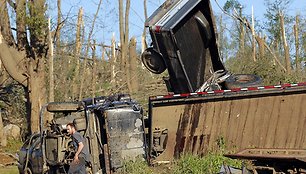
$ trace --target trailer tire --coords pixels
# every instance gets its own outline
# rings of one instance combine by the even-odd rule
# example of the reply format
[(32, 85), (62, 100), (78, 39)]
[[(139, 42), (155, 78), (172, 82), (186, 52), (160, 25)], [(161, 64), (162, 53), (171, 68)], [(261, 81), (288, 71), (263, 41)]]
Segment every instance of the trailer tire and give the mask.
[(60, 112), (65, 111), (70, 112), (77, 111), (83, 108), (82, 107), (82, 106), (80, 102), (53, 102), (48, 104), (47, 109), (50, 112)]
[(242, 88), (249, 87), (253, 87), (260, 86), (262, 82), (261, 78), (259, 76), (252, 74), (236, 74), (232, 75), (228, 78), (225, 81), (225, 86), (227, 89)]

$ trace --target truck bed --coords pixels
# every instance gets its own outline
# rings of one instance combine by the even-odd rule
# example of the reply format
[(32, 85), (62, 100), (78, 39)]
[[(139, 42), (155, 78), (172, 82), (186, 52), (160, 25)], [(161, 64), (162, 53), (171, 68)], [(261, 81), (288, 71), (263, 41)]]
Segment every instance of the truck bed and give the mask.
[(171, 95), (150, 97), (149, 104), (149, 113), (150, 153), (155, 162), (171, 161), (183, 153), (189, 153), (203, 155), (210, 151), (216, 150), (222, 143), (228, 151), (238, 152), (248, 148), (292, 149), (305, 149), (306, 145), (306, 134), (304, 130), (306, 126), (306, 83), (300, 83), (298, 84), (286, 84), (275, 86), (255, 87), (238, 89)]

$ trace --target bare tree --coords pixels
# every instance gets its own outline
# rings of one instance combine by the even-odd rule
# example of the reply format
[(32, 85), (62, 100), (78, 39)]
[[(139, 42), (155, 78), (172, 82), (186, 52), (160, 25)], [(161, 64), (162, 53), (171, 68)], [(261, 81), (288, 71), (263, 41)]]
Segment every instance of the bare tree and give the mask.
[(128, 62), (128, 54), (129, 34), (129, 16), (130, 4), (130, 0), (126, 0), (125, 9), (125, 13), (123, 10), (123, 0), (119, 0), (119, 24), (120, 36), (121, 60), (120, 64), (121, 62), (122, 79), (125, 79), (125, 81), (127, 84), (130, 93), (131, 91), (130, 66)]
[[(79, 84), (77, 78), (79, 74), (80, 64), (80, 60), (79, 60), (81, 49), (82, 42), (81, 38), (81, 34), (83, 19), (83, 10), (84, 9), (80, 8), (78, 13), (78, 17), (76, 29), (76, 42), (74, 56), (75, 69), (74, 72), (72, 79), (72, 98), (75, 99), (77, 94), (77, 85)], [(84, 35), (83, 36), (84, 38)]]
[(83, 90), (84, 82), (87, 66), (87, 58), (89, 50), (90, 45), (90, 41), (93, 33), (95, 22), (99, 12), (101, 4), (102, 4), (102, 0), (100, 0), (95, 14), (94, 17), (89, 34), (88, 35), (87, 44), (85, 52), (85, 56), (83, 64), (83, 68), (82, 72), (80, 76), (80, 84), (79, 97), (79, 101), (80, 99), (81, 101), (83, 93), (82, 95)]
[[(39, 112), (41, 107), (46, 101), (47, 96), (46, 93), (45, 70), (45, 64), (48, 51), (48, 23), (45, 14), (46, 9), (45, 0), (38, 0), (32, 1), (20, 0), (13, 4), (10, 4), (14, 11), (16, 18), (16, 41), (14, 38), (12, 33), (10, 19), (7, 7), (7, 0), (0, 0), (0, 11), (1, 15), (0, 24), (1, 29), (0, 36), (0, 58), (2, 61), (5, 68), (11, 77), (21, 84), (24, 87), (27, 99), (27, 109), (28, 118), (30, 118), (30, 130), (34, 132), (39, 130)], [(49, 120), (50, 118), (45, 119)]]

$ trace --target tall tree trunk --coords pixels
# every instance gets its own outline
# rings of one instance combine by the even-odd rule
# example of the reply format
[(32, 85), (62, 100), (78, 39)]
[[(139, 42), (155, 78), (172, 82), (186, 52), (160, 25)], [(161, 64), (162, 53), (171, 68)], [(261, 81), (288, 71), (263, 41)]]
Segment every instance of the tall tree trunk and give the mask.
[(294, 26), (295, 43), (295, 49), (296, 53), (295, 57), (296, 67), (296, 71), (300, 71), (300, 62), (301, 64), (299, 56), (300, 53), (299, 46), (300, 48), (299, 43), (299, 15), (297, 15), (296, 18), (296, 24)]
[[(239, 25), (240, 30), (239, 43), (239, 48), (240, 46), (239, 51), (241, 56), (243, 56), (245, 48), (245, 30), (244, 25), (241, 21), (240, 23), (240, 27)], [(242, 17), (242, 8), (240, 8), (239, 13), (240, 17)]]
[(81, 35), (84, 37), (81, 32), (82, 28), (83, 18), (83, 10), (84, 9), (80, 8), (78, 13), (78, 17), (76, 31), (76, 44), (74, 54), (74, 58), (75, 68), (74, 73), (72, 79), (72, 99), (75, 100), (77, 95), (77, 87), (79, 84), (77, 79), (78, 79), (80, 72), (79, 74), (80, 66), (80, 55), (82, 42), (81, 39)]
[(285, 59), (286, 69), (288, 74), (291, 74), (291, 64), (289, 52), (289, 48), (287, 42), (285, 28), (284, 21), (284, 17), (282, 13), (280, 13), (280, 21), (281, 27), (280, 25), (281, 29), (281, 34), (283, 42), (284, 49), (285, 53)]
[(132, 37), (129, 46), (129, 53), (131, 69), (131, 91), (132, 93), (136, 93), (139, 89), (138, 82), (137, 63), (137, 59), (136, 46), (136, 38), (134, 37)]
[(255, 36), (256, 35), (255, 31), (255, 27), (254, 14), (253, 5), (252, 7), (252, 55), (254, 63), (256, 60), (256, 43), (255, 45), (256, 41)]
[[(146, 38), (146, 29), (145, 24), (144, 22), (144, 27), (141, 40), (142, 45), (141, 50), (141, 52), (142, 54), (147, 47)], [(147, 0), (144, 0), (144, 4), (143, 2), (144, 8), (144, 18), (146, 22), (147, 19)]]
[(126, 73), (126, 82), (128, 87), (129, 93), (132, 93), (131, 79), (130, 68), (130, 58), (127, 51), (129, 46), (129, 18), (130, 4), (130, 0), (126, 0), (126, 4), (125, 17), (125, 34), (124, 32), (125, 37), (125, 41), (124, 46), (126, 47), (125, 51), (126, 49), (125, 57), (126, 55), (125, 63), (126, 61), (126, 69), (125, 67)]
[(124, 24), (124, 18), (123, 14), (124, 16), (123, 5), (123, 0), (119, 0), (119, 24), (120, 40), (120, 50), (121, 54), (119, 55), (121, 55), (119, 65), (120, 63), (120, 71), (122, 71), (121, 79), (122, 78), (126, 75), (124, 75), (125, 71), (124, 73), (125, 63), (124, 64), (125, 60), (125, 59), (124, 55), (126, 54), (126, 50), (125, 50), (126, 48), (124, 46), (125, 41)]
[(111, 54), (110, 58), (111, 57), (110, 61), (111, 67), (110, 65), (111, 69), (111, 84), (112, 88), (115, 88), (116, 86), (116, 66), (117, 62), (116, 47), (115, 49), (116, 45), (115, 38), (114, 34), (113, 34), (111, 42)]
[(50, 17), (48, 21), (49, 33), (49, 100), (47, 101), (52, 102), (54, 101), (54, 69), (53, 64), (54, 60), (53, 51), (53, 41), (51, 33), (50, 19)]
[(259, 56), (261, 58), (263, 58), (265, 54), (265, 44), (266, 40), (265, 36), (257, 35), (256, 34), (255, 38), (258, 44)]
[(62, 17), (61, 12), (61, 0), (57, 0), (57, 27), (55, 35), (56, 41), (56, 49), (58, 54), (60, 54), (61, 40), (60, 42), (61, 29), (63, 25), (62, 24), (61, 15)]
[(95, 53), (96, 55), (96, 42), (94, 39), (92, 47), (92, 59), (93, 63), (92, 68), (93, 66), (92, 73), (92, 86), (91, 84), (92, 88), (91, 90), (92, 92), (92, 98), (94, 99), (96, 91), (96, 83), (97, 79), (96, 76), (97, 78), (96, 65), (97, 61), (96, 57)]

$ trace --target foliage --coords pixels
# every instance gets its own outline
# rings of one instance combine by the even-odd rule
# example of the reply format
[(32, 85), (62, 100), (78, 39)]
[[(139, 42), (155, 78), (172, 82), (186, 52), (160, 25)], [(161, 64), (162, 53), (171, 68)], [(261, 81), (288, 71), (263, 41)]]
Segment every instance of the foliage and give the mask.
[(241, 168), (241, 161), (234, 160), (224, 157), (222, 153), (213, 153), (211, 152), (204, 156), (205, 157), (196, 156), (189, 154), (184, 155), (182, 158), (177, 161), (174, 171), (175, 174), (205, 174), (218, 173), (222, 164), (226, 164), (235, 167)]
[(203, 156), (196, 155), (188, 153), (182, 155), (179, 159), (175, 160), (172, 164), (166, 165), (154, 166), (154, 168), (148, 167), (146, 162), (142, 160), (138, 160), (135, 162), (129, 161), (125, 163), (122, 173), (126, 174), (127, 173), (135, 174), (156, 173), (162, 174), (166, 173), (183, 174), (210, 174), (219, 172), (222, 165), (225, 164), (233, 167), (240, 168), (242, 167), (242, 161), (238, 160), (235, 160), (222, 156), (227, 153), (225, 139), (221, 136), (216, 140), (217, 149), (213, 151), (209, 151), (208, 153)]
[(305, 81), (305, 72), (299, 72), (295, 71), (291, 74), (290, 75), (285, 72), (284, 71), (274, 60), (270, 54), (267, 54), (263, 57), (259, 58), (256, 62), (252, 61), (250, 57), (246, 56), (252, 54), (247, 52), (245, 56), (230, 59), (226, 61), (226, 66), (232, 73), (239, 74), (255, 74), (260, 76), (263, 80), (263, 85), (273, 85), (287, 83), (294, 83), (298, 82)]
[[(267, 7), (266, 12), (264, 15), (266, 18), (266, 23), (265, 27), (269, 35), (270, 40), (276, 40), (277, 42), (281, 40), (281, 34), (280, 36), (281, 31), (280, 26), (280, 18), (279, 13), (281, 13), (285, 14), (288, 9), (290, 1), (291, 0), (265, 0), (265, 4)], [(285, 22), (286, 24), (290, 23), (291, 20), (289, 16), (287, 15), (285, 15)]]
[(16, 84), (10, 80), (8, 80), (3, 86), (0, 90), (0, 105), (2, 117), (4, 124), (4, 125), (11, 124), (9, 123), (19, 125), (24, 131), (27, 127), (26, 123), (24, 125), (26, 118), (26, 109), (24, 101), (25, 101), (24, 92), (23, 88), (19, 85)]
[(153, 173), (152, 169), (148, 166), (147, 162), (139, 159), (135, 161), (126, 161), (123, 168), (121, 172), (118, 173), (127, 174), (153, 174)]
[(223, 11), (224, 10), (227, 12), (232, 11), (230, 10), (236, 9), (243, 8), (240, 2), (236, 0), (227, 0), (223, 7)]
[(4, 152), (15, 154), (16, 153), (19, 151), (23, 143), (21, 140), (9, 139), (7, 141), (7, 146), (6, 146), (2, 148)]

